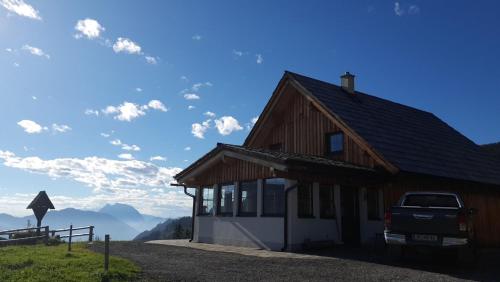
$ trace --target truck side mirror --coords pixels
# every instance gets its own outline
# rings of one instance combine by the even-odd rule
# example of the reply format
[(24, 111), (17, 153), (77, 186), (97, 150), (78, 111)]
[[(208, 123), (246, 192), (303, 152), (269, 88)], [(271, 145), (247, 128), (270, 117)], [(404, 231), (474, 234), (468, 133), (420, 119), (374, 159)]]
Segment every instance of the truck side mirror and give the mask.
[(472, 215), (473, 215), (477, 214), (478, 210), (475, 208), (470, 208), (469, 210), (469, 214)]

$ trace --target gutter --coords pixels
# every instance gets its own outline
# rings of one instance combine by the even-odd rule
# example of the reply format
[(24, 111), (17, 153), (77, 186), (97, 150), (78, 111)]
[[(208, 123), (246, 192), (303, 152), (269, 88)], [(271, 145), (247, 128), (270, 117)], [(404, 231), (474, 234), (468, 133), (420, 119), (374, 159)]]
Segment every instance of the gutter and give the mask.
[(284, 238), (283, 243), (284, 241), (283, 248), (280, 250), (285, 252), (288, 246), (288, 194), (293, 190), (298, 187), (298, 184), (295, 184), (285, 190), (285, 210), (284, 215), (285, 213), (284, 220)]
[(191, 229), (191, 237), (189, 241), (190, 242), (192, 242), (194, 237), (194, 229), (195, 211), (195, 198), (196, 196), (187, 192), (187, 186), (186, 186), (182, 184), (174, 183), (169, 184), (172, 186), (184, 187), (184, 193), (188, 196), (192, 198), (192, 210)]

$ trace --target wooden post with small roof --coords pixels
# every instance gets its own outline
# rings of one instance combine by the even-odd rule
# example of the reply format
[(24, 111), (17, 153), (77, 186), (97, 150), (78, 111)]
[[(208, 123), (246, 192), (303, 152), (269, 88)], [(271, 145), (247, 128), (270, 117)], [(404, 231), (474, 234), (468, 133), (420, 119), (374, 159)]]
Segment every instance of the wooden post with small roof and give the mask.
[(46, 213), (47, 213), (48, 209), (55, 209), (54, 205), (53, 205), (45, 191), (40, 191), (39, 193), (27, 207), (27, 209), (32, 209), (34, 213), (37, 220), (37, 236), (40, 236), (40, 229), (42, 220)]

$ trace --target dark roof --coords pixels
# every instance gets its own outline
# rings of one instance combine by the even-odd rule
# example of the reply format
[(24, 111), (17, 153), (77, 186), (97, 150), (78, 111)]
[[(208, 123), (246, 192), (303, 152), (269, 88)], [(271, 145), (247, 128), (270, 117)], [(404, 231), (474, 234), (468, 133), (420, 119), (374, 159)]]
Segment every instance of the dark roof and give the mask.
[(54, 205), (53, 205), (45, 191), (40, 191), (39, 193), (32, 201), (28, 206), (27, 209), (31, 209), (41, 207), (45, 207), (51, 209), (55, 209)]
[(339, 86), (290, 72), (285, 72), (295, 80), (322, 103), (325, 107), (335, 114), (368, 143), (388, 161), (403, 171), (492, 184), (500, 184), (500, 161), (485, 152), (476, 144), (431, 113), (410, 107), (373, 96), (358, 92), (353, 95), (346, 92)]
[(496, 142), (498, 143), (485, 144), (481, 145), (481, 147), (483, 150), (485, 152), (499, 159), (500, 159), (500, 142)]
[(218, 143), (216, 148), (215, 148), (199, 159), (174, 177), (176, 179), (178, 179), (199, 165), (222, 151), (229, 151), (256, 158), (272, 162), (289, 166), (305, 165), (310, 166), (312, 165), (330, 167), (334, 167), (342, 169), (353, 169), (368, 172), (376, 172), (375, 169), (359, 166), (345, 162), (322, 157), (302, 154), (284, 152), (253, 148), (229, 144)]

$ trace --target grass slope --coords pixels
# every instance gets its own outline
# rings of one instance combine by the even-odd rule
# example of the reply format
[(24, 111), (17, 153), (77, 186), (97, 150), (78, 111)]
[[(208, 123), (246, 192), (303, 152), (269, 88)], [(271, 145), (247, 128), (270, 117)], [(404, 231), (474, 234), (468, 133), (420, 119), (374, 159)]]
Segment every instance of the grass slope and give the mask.
[(133, 281), (141, 269), (129, 261), (124, 259), (110, 256), (110, 267), (109, 272), (105, 274), (103, 268), (103, 263), (104, 259), (103, 255), (91, 251), (87, 249), (85, 244), (73, 244), (72, 252), (68, 253), (66, 244), (62, 244), (57, 246), (34, 245), (28, 246), (15, 246), (0, 248), (0, 281), (102, 281), (108, 278), (111, 281)]

